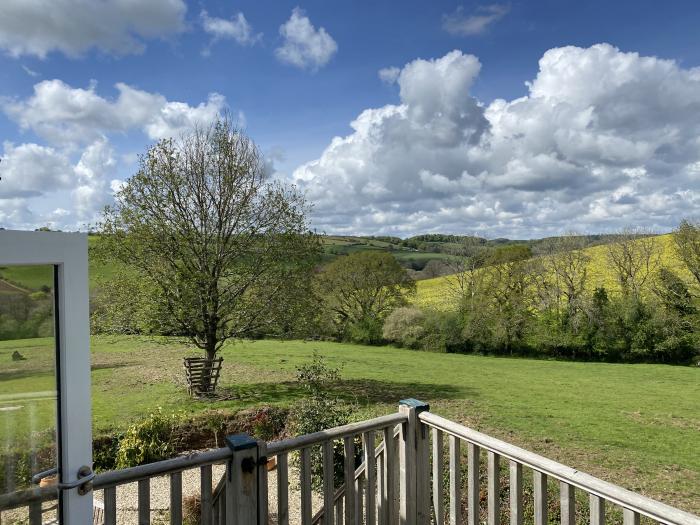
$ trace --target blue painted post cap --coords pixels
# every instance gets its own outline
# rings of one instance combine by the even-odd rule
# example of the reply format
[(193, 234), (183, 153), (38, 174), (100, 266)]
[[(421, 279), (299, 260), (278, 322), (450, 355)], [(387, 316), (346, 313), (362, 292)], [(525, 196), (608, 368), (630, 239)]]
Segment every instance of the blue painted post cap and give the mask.
[(257, 447), (257, 441), (253, 438), (247, 434), (242, 433), (229, 436), (225, 438), (226, 443), (229, 449), (233, 451), (238, 451)]
[(408, 407), (415, 408), (417, 412), (427, 411), (431, 410), (429, 404), (413, 398), (409, 398), (400, 400), (399, 404)]

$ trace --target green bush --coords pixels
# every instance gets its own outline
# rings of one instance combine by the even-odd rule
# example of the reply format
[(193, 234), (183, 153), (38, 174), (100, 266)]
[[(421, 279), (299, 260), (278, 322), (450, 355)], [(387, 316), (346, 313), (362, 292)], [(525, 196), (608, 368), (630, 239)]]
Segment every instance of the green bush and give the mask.
[(377, 318), (363, 318), (347, 326), (347, 338), (354, 343), (363, 344), (378, 344), (383, 341), (382, 334), (382, 321)]
[(422, 348), (427, 351), (440, 352), (458, 352), (463, 350), (464, 346), (464, 341), (462, 335), (462, 324), (458, 314), (451, 312), (431, 311), (425, 312), (424, 329), (424, 334), (421, 341)]
[(172, 456), (176, 449), (173, 437), (173, 431), (180, 416), (173, 414), (165, 415), (160, 408), (146, 418), (130, 426), (119, 443), (116, 460), (116, 468), (121, 469), (149, 463), (166, 459)]
[[(329, 367), (321, 356), (315, 352), (311, 362), (297, 369), (297, 381), (308, 396), (296, 404), (290, 414), (289, 429), (293, 435), (301, 435), (316, 432), (349, 423), (352, 412), (352, 406), (332, 395), (332, 385), (340, 380), (339, 369)], [(323, 459), (320, 447), (312, 447), (311, 452), (312, 485), (315, 490), (320, 490), (323, 482)], [(337, 486), (343, 483), (344, 463), (344, 450), (342, 441), (335, 441), (333, 445), (334, 453), (334, 481)], [(291, 461), (299, 468), (299, 456), (294, 456)]]
[(425, 315), (423, 311), (414, 307), (402, 307), (395, 310), (389, 314), (384, 322), (383, 331), (383, 338), (404, 347), (416, 349), (421, 347), (421, 341), (425, 333), (425, 329), (423, 325), (425, 321)]

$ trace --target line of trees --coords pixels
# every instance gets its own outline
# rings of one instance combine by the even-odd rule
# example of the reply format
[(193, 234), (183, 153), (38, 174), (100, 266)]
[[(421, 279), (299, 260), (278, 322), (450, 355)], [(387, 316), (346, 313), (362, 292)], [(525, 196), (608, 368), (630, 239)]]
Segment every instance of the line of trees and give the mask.
[(674, 251), (693, 280), (688, 280), (662, 264), (661, 244), (645, 231), (629, 229), (621, 232), (606, 247), (606, 270), (616, 283), (615, 287), (593, 286), (589, 272), (589, 260), (580, 236), (569, 235), (551, 240), (538, 257), (532, 257), (527, 247), (517, 246), (504, 247), (486, 255), (480, 247), (472, 243), (464, 246), (464, 255), (447, 279), (456, 304), (455, 312), (446, 313), (418, 313), (413, 309), (397, 309), (386, 320), (384, 334), (388, 340), (409, 347), (458, 352), (475, 352), (512, 355), (534, 355), (593, 360), (686, 363), (697, 359), (700, 354), (700, 318), (697, 305), (700, 300), (700, 225), (685, 219), (673, 233)]

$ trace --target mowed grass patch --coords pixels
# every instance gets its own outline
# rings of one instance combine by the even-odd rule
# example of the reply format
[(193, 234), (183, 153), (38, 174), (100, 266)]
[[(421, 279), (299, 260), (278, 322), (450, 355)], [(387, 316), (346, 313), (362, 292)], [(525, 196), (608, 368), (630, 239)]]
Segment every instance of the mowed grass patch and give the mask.
[[(97, 337), (93, 339), (93, 412), (96, 433), (122, 428), (160, 406), (167, 410), (194, 412), (210, 408), (236, 409), (271, 404), (291, 406), (303, 395), (295, 383), (295, 370), (318, 351), (331, 366), (341, 367), (342, 380), (334, 387), (338, 395), (358, 404), (358, 418), (393, 412), (400, 398), (415, 397), (430, 403), (434, 412), (624, 486), (696, 513), (700, 511), (700, 379), (699, 368), (638, 364), (583, 363), (428, 353), (388, 347), (374, 347), (324, 342), (276, 341), (235, 342), (225, 346), (220, 401), (191, 400), (185, 390), (182, 357), (193, 352), (173, 341), (133, 337)], [(12, 388), (26, 387), (33, 379), (30, 373), (12, 382)], [(0, 343), (0, 359), (6, 360), (9, 342)]]

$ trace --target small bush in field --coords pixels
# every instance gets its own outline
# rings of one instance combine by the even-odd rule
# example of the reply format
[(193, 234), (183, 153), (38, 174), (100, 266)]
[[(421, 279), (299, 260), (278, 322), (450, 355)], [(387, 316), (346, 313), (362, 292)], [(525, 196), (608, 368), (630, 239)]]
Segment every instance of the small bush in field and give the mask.
[(419, 348), (421, 345), (421, 340), (425, 333), (423, 324), (425, 320), (425, 315), (423, 311), (417, 308), (409, 307), (402, 307), (395, 310), (386, 318), (383, 328), (383, 337), (387, 340), (408, 348)]

